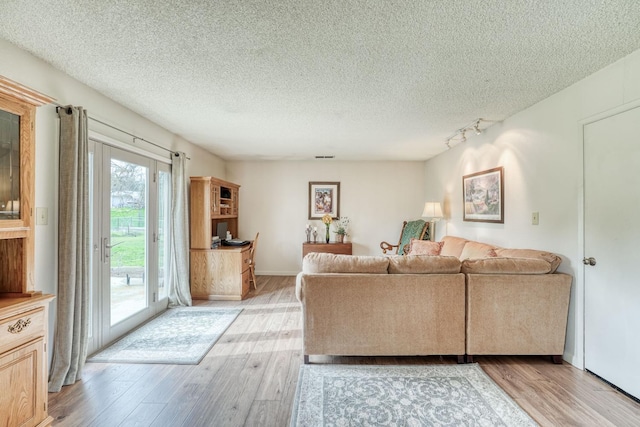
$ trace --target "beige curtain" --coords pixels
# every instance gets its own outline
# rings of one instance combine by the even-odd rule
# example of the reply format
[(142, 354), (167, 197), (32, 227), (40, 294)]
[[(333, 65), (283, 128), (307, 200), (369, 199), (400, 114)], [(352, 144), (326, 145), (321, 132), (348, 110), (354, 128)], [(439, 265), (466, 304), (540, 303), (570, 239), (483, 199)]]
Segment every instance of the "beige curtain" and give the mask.
[(192, 306), (189, 279), (189, 236), (187, 211), (188, 207), (187, 188), (187, 181), (185, 168), (186, 154), (179, 152), (172, 155), (172, 169), (171, 174), (172, 178), (171, 233), (170, 248), (171, 252), (169, 294), (169, 307), (186, 306)]
[(48, 386), (49, 392), (59, 392), (62, 386), (72, 384), (81, 378), (82, 370), (87, 356), (89, 287), (89, 256), (90, 250), (88, 188), (88, 145), (87, 112), (81, 107), (66, 106), (57, 110), (60, 119), (59, 158), (58, 265), (58, 281), (56, 325), (53, 346), (53, 357)]

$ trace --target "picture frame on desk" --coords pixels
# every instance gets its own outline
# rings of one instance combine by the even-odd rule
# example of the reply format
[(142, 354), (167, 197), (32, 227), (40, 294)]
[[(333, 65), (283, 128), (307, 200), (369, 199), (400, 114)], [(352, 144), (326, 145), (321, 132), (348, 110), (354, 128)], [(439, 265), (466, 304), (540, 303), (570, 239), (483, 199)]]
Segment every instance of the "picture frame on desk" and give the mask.
[(309, 213), (308, 219), (313, 220), (321, 220), (324, 215), (329, 214), (334, 219), (339, 218), (340, 196), (340, 182), (309, 182), (309, 199), (308, 203)]

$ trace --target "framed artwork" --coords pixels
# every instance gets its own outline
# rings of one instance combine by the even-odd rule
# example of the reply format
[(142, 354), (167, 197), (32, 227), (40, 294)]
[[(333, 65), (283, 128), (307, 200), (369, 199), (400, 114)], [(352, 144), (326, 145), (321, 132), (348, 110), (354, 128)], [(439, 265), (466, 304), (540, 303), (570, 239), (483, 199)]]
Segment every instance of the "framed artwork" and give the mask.
[(309, 220), (319, 220), (326, 214), (330, 214), (335, 219), (339, 218), (340, 195), (340, 182), (309, 182)]
[(464, 208), (463, 217), (463, 221), (469, 221), (499, 223), (504, 223), (504, 200), (503, 169), (501, 166), (496, 168), (463, 176), (463, 204)]

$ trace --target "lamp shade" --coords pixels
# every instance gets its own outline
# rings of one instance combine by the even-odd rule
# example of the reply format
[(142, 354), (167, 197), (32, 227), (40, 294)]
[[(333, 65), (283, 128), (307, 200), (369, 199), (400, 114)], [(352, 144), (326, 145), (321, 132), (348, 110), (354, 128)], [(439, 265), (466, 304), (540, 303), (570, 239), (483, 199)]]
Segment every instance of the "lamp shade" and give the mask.
[(423, 210), (422, 217), (426, 218), (437, 219), (442, 218), (443, 216), (441, 205), (439, 202), (426, 202)]

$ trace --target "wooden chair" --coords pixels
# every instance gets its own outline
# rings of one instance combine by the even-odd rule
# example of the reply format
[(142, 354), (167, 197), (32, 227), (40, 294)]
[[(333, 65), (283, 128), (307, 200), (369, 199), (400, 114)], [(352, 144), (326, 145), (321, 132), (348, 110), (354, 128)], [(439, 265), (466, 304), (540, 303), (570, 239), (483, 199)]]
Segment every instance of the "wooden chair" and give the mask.
[(429, 238), (428, 234), (429, 222), (425, 222), (424, 220), (417, 220), (413, 221), (404, 221), (403, 224), (398, 244), (394, 245), (384, 241), (379, 243), (384, 255), (395, 247), (395, 253), (401, 255), (405, 255), (405, 246), (409, 244), (412, 238), (423, 240), (428, 240)]
[(253, 285), (253, 289), (257, 289), (257, 285), (255, 271), (255, 250), (257, 246), (259, 235), (259, 231), (251, 244), (250, 251), (249, 267), (251, 278), (250, 276), (250, 281)]

